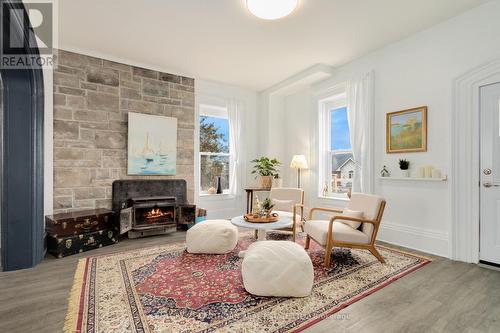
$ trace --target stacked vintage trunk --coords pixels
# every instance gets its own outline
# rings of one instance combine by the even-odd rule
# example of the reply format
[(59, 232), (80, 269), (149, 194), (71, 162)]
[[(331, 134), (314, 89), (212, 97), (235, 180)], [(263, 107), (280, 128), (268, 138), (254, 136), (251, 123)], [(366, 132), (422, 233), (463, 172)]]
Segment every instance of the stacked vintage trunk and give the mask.
[(106, 209), (96, 209), (76, 212), (56, 214), (51, 216), (46, 216), (47, 246), (48, 252), (59, 258), (67, 256), (113, 244), (117, 242), (117, 232), (115, 224), (114, 213)]

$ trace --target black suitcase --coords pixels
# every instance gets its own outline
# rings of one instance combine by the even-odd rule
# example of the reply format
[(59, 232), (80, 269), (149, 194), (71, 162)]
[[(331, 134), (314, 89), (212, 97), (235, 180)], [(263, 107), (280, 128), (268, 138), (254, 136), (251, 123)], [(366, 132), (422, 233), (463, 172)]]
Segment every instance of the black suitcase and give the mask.
[(105, 209), (96, 209), (92, 210), (87, 210), (68, 213), (64, 213), (46, 216), (46, 230), (49, 235), (59, 238), (69, 236), (109, 229), (114, 227), (114, 214), (112, 211)]
[(83, 234), (65, 237), (55, 237), (48, 235), (47, 240), (48, 252), (59, 258), (87, 251), (114, 244), (117, 242), (117, 231), (114, 229), (107, 229)]

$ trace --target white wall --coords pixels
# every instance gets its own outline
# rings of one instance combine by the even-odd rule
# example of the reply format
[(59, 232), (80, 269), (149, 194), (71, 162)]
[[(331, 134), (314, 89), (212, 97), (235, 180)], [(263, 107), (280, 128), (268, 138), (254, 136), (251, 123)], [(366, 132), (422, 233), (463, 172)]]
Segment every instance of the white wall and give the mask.
[[(386, 164), (393, 173), (397, 173), (397, 159), (408, 158), (414, 167), (423, 164), (430, 164), (450, 175), (451, 159), (450, 131), (452, 100), (452, 80), (472, 68), (500, 56), (500, 1), (492, 1), (434, 27), (383, 48), (351, 63), (336, 69), (332, 78), (299, 93), (286, 97), (285, 102), (286, 123), (281, 132), (273, 135), (286, 138), (286, 157), (290, 158), (295, 153), (303, 153), (310, 158), (311, 167), (303, 181), (306, 191), (306, 200), (309, 205), (320, 205), (343, 206), (346, 202), (317, 199), (317, 184), (313, 180), (317, 169), (315, 151), (317, 109), (314, 100), (315, 93), (360, 75), (371, 70), (375, 73), (375, 174)], [(381, 181), (376, 179), (375, 192), (385, 197), (388, 203), (379, 239), (444, 256), (450, 257), (451, 238), (450, 187), (448, 182)], [(424, 105), (428, 105), (428, 153), (385, 154), (385, 114), (391, 112)], [(292, 182), (291, 174), (287, 172), (285, 182)]]
[(307, 89), (285, 98), (285, 123), (288, 134), (283, 142), (287, 142), (285, 150), (284, 164), (282, 170), (284, 186), (288, 186), (293, 187), (297, 186), (297, 170), (289, 167), (291, 161), (294, 155), (305, 155), (311, 169), (301, 171), (301, 182), (302, 186), (306, 191), (307, 197), (304, 199), (309, 201), (313, 193), (311, 188), (312, 182), (310, 182), (311, 171), (316, 167), (312, 165), (311, 142), (310, 137), (304, 134), (311, 131), (308, 129), (315, 123), (310, 115), (306, 110), (311, 110), (311, 106), (312, 100), (310, 94), (310, 90)]
[[(198, 103), (201, 101), (224, 105), (231, 99), (239, 101), (242, 105), (241, 122), (241, 136), (242, 140), (241, 145), (242, 149), (241, 167), (239, 171), (241, 188), (236, 190), (236, 196), (228, 195), (204, 196), (199, 195), (199, 156), (198, 145), (196, 148), (195, 164), (196, 204), (200, 207), (207, 209), (208, 213), (208, 218), (212, 219), (217, 218), (229, 218), (244, 213), (246, 205), (246, 197), (243, 188), (254, 184), (254, 180), (250, 173), (250, 165), (249, 161), (258, 156), (259, 139), (256, 130), (259, 126), (258, 118), (257, 93), (254, 91), (230, 85), (197, 79), (195, 82), (196, 104), (196, 120), (199, 116), (199, 112)], [(196, 128), (196, 135), (199, 136), (199, 128)]]

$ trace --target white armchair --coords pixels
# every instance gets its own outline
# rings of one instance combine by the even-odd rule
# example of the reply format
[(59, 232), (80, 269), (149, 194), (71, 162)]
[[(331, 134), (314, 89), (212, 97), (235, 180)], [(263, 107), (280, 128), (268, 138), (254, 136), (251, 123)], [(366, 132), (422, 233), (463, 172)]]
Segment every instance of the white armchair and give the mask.
[(304, 198), (304, 192), (302, 189), (294, 188), (272, 188), (270, 192), (270, 197), (275, 205), (274, 212), (282, 216), (292, 217), (292, 221), (288, 227), (279, 230), (287, 230), (293, 232), (293, 241), (295, 242), (297, 230), (299, 227), (303, 232)]
[[(382, 197), (367, 194), (353, 193), (347, 208), (343, 210), (324, 208), (311, 208), (308, 219), (303, 228), (307, 234), (305, 245), (305, 249), (309, 248), (311, 238), (325, 249), (324, 265), (329, 267), (331, 260), (331, 255), (333, 247), (343, 247), (364, 249), (368, 250), (382, 263), (386, 262), (375, 247), (375, 242), (379, 227), (383, 214), (385, 208), (386, 202)], [(323, 220), (313, 219), (313, 214), (318, 211), (330, 213), (336, 213), (328, 220)]]

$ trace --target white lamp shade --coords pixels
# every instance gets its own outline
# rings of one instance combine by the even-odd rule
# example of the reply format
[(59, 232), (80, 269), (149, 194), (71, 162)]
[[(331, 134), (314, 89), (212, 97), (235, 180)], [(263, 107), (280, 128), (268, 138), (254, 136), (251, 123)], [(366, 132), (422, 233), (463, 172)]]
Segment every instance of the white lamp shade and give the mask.
[(294, 155), (290, 165), (291, 168), (300, 169), (306, 169), (308, 168), (308, 164), (305, 156), (303, 155)]
[(288, 15), (294, 11), (298, 4), (298, 0), (246, 0), (248, 10), (254, 15), (262, 19), (271, 20), (279, 19), (284, 17)]

